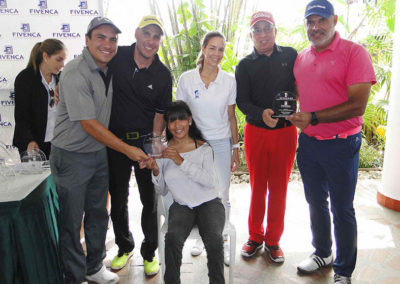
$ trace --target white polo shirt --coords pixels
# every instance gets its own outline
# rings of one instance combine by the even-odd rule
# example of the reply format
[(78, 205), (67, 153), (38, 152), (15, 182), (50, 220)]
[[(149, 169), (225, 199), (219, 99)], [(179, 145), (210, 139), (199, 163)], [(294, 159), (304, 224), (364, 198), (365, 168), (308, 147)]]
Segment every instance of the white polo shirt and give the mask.
[(236, 82), (234, 76), (222, 71), (220, 67), (215, 81), (210, 83), (207, 89), (204, 83), (201, 79), (199, 65), (196, 69), (188, 71), (182, 74), (179, 80), (178, 87), (176, 93), (176, 99), (185, 101), (188, 105), (192, 112), (193, 117), (197, 125), (202, 132), (206, 140), (213, 140), (227, 138), (231, 137), (230, 125), (227, 111), (228, 106), (236, 104)]

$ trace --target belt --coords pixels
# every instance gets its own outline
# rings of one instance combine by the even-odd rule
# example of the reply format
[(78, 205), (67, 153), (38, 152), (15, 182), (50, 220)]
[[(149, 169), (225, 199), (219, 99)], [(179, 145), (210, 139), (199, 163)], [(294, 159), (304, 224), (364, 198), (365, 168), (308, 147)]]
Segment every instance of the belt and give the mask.
[(362, 126), (358, 126), (358, 127), (348, 130), (333, 136), (327, 137), (323, 137), (318, 135), (310, 136), (318, 140), (326, 140), (341, 139), (345, 139), (349, 136), (356, 134), (360, 132), (362, 128)]
[(138, 140), (145, 137), (152, 135), (151, 133), (146, 134), (144, 135), (140, 135), (140, 131), (132, 131), (128, 132), (124, 132), (121, 136), (122, 136), (121, 138), (128, 140)]
[(271, 129), (277, 129), (284, 128), (292, 126), (292, 123), (290, 121), (284, 120), (281, 126), (277, 126), (277, 127)]

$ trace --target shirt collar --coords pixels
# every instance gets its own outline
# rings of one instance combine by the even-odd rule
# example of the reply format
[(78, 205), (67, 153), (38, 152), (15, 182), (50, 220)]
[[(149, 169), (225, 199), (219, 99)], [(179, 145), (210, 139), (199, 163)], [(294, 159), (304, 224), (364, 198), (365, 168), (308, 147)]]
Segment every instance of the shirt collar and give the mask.
[[(255, 47), (253, 47), (253, 52), (251, 54), (252, 59), (256, 59), (262, 56), (266, 56), (265, 54), (261, 54), (257, 52)], [(274, 48), (273, 51), (270, 56), (272, 56), (276, 53), (282, 53), (282, 48), (276, 44), (274, 44)]]
[[(153, 61), (150, 65), (150, 66), (146, 68), (142, 68), (147, 70), (153, 72), (158, 69), (157, 68), (158, 64), (160, 61), (158, 54), (156, 53)], [(136, 46), (136, 42), (131, 45), (132, 54), (132, 58), (131, 56), (133, 62), (136, 68), (137, 67), (138, 67), (134, 59), (133, 54), (134, 56), (134, 51)]]
[(220, 66), (218, 64), (218, 73), (216, 78), (214, 82), (218, 84), (222, 83), (223, 78), (222, 77), (222, 70)]
[(51, 78), (52, 78), (50, 83), (47, 83), (47, 82), (44, 77), (42, 73), (39, 68), (40, 76), (41, 74), (41, 79), (43, 84), (46, 88), (47, 90), (51, 89), (55, 89), (56, 85), (55, 75), (54, 77), (53, 73)]
[(94, 60), (87, 48), (88, 47), (84, 47), (82, 53), (82, 55), (86, 63), (91, 71), (96, 71), (101, 70), (97, 65)]
[[(201, 78), (200, 73), (200, 69), (201, 65), (197, 65), (196, 70), (195, 68), (195, 73), (196, 83), (204, 85), (204, 83)], [(222, 83), (222, 70), (220, 66), (218, 66), (218, 73), (216, 78), (215, 81), (211, 82), (214, 84), (218, 84)]]

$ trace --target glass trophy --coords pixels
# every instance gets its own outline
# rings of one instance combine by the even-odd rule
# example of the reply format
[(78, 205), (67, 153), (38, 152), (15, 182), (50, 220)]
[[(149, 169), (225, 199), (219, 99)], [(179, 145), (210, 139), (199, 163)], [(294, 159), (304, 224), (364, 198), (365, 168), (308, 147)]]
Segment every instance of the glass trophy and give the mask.
[(275, 96), (272, 104), (272, 108), (274, 112), (275, 113), (271, 116), (274, 118), (282, 118), (290, 115), (296, 112), (297, 107), (296, 96), (293, 92), (288, 91), (284, 91), (279, 93)]
[(162, 156), (162, 152), (166, 147), (164, 143), (164, 142), (160, 136), (149, 136), (147, 137), (146, 137), (143, 143), (144, 149), (146, 153), (155, 158), (159, 158)]
[(24, 174), (39, 174), (45, 171), (46, 167), (44, 164), (46, 161), (46, 156), (42, 150), (38, 149), (33, 149), (28, 151), (24, 151), (21, 155), (21, 163), (16, 165), (14, 168), (17, 173)]

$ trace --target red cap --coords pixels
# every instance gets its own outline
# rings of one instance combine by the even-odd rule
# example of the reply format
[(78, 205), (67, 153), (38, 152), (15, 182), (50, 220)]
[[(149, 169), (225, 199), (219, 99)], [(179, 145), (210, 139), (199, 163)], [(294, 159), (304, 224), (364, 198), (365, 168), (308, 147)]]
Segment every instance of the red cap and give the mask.
[(270, 12), (264, 11), (260, 11), (256, 12), (251, 16), (250, 27), (255, 26), (253, 25), (260, 21), (264, 21), (268, 22), (273, 25), (275, 24), (275, 22), (273, 16)]

